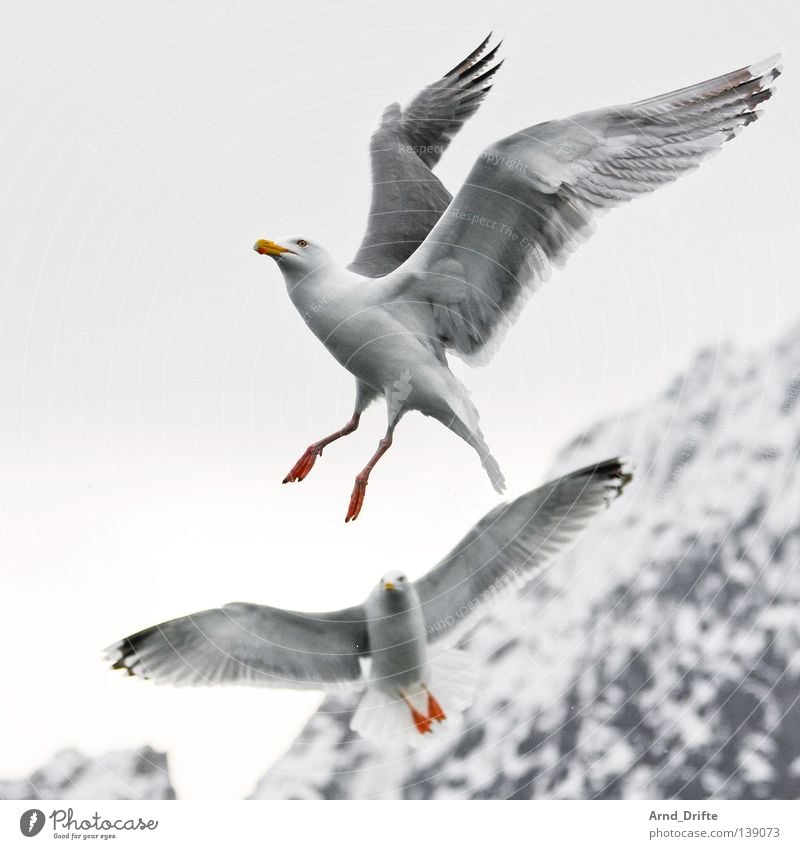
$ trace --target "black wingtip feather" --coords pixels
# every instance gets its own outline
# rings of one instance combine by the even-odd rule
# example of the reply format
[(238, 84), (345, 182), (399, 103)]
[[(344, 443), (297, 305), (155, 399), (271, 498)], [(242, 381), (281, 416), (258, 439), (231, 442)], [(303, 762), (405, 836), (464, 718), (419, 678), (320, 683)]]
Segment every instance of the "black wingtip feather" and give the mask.
[(443, 76), (447, 77), (453, 75), (460, 74), (464, 69), (468, 68), (472, 65), (480, 58), (493, 35), (493, 32), (490, 32), (481, 43), (478, 47), (473, 50), (469, 55)]
[(122, 653), (111, 665), (111, 670), (124, 670), (129, 677), (150, 678), (147, 674), (141, 671), (134, 672), (132, 668), (138, 661), (138, 647), (143, 642), (155, 628), (149, 628), (125, 638), (106, 649), (105, 654), (106, 658), (110, 659), (109, 655), (116, 652)]
[(479, 76), (469, 81), (470, 86), (480, 85), (480, 84), (489, 80), (502, 66), (505, 60), (506, 59), (501, 59), (498, 63)]
[(628, 484), (633, 480), (634, 471), (632, 462), (628, 458), (617, 457), (581, 469), (573, 473), (573, 477), (604, 478), (615, 482), (616, 496), (620, 495)]
[[(502, 42), (500, 42), (487, 53), (458, 74), (458, 79), (463, 80), (466, 78), (478, 73), (489, 64), (490, 64), (497, 54)], [(474, 84), (475, 80), (469, 80), (470, 85)], [(502, 62), (495, 67), (496, 70)]]

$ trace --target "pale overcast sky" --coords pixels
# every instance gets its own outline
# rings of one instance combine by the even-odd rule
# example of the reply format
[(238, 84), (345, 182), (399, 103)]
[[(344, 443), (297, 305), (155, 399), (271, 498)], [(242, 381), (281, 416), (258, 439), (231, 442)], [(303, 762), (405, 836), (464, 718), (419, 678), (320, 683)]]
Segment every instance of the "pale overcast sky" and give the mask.
[(480, 149), (494, 139), (548, 118), (661, 93), (782, 52), (786, 71), (766, 115), (698, 173), (602, 219), (596, 236), (531, 302), (494, 362), (482, 371), (456, 365), (482, 413), (484, 431), (514, 495), (540, 483), (558, 447), (585, 425), (656, 396), (697, 349), (729, 338), (746, 347), (765, 343), (800, 314), (798, 267), (797, 7), (783, 2), (713, 4), (670, 2), (378, 2), (273, 4), (243, 0), (51, 3), (5, 2), (0, 10), (0, 175), (0, 226), (5, 236), (0, 282), (0, 561), (2, 568), (3, 720), (0, 724), (0, 777), (21, 777), (67, 745), (90, 753), (147, 743), (168, 750), (179, 792), (186, 796), (237, 796), (246, 793), (317, 705), (318, 695), (266, 691), (170, 691), (108, 673), (99, 658), (103, 645), (157, 621), (236, 599), (318, 610), (358, 602), (387, 567), (422, 573), (497, 499), (471, 450), (430, 419), (409, 415), (398, 429), (394, 447), (373, 477), (364, 513), (353, 527), (342, 523), (353, 479), (384, 430), (383, 408), (371, 408), (359, 433), (329, 450), (304, 484), (282, 488), (281, 480), (305, 446), (350, 417), (353, 383), (309, 333), (289, 301), (276, 266), (250, 249), (255, 239), (291, 232), (312, 234), (346, 262), (360, 238), (369, 196), (368, 134), (383, 107), (442, 75), (493, 29), (504, 36), (505, 63), (489, 98), (446, 155), (438, 172), (455, 189)]

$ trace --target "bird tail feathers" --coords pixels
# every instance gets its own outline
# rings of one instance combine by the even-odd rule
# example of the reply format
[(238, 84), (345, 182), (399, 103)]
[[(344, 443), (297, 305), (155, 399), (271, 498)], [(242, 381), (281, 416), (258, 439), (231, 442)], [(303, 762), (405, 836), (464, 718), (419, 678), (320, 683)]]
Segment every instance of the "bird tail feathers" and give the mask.
[(482, 458), (482, 464), (491, 482), (493, 487), (498, 494), (504, 494), (506, 485), (504, 476), (496, 459), (489, 453)]
[(504, 493), (506, 486), (505, 479), (498, 462), (492, 454), (480, 428), (479, 415), (477, 409), (469, 397), (467, 391), (461, 387), (462, 392), (452, 397), (449, 402), (449, 407), (454, 417), (440, 417), (441, 421), (451, 430), (467, 442), (477, 453), (495, 491), (500, 494)]
[(498, 462), (491, 452), (479, 428), (471, 433), (467, 441), (476, 451), (480, 457), (481, 463), (488, 476), (493, 487), (498, 494), (502, 494), (505, 492), (506, 484), (504, 476)]
[(424, 682), (411, 690), (388, 692), (373, 685), (368, 687), (351, 721), (351, 728), (362, 736), (383, 745), (404, 744), (418, 747), (432, 741), (440, 741), (461, 725), (464, 712), (472, 700), (477, 683), (473, 665), (467, 653), (457, 649), (448, 649), (427, 662)]

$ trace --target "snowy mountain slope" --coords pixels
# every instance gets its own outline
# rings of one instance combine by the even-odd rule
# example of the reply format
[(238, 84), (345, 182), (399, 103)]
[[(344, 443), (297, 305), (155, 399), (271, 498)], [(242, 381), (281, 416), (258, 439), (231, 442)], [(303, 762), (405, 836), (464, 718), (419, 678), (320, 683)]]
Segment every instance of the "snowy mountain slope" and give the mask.
[(623, 452), (637, 461), (637, 478), (618, 502), (540, 582), (506, 605), (467, 642), (480, 671), (479, 695), (468, 716), (463, 735), (416, 752), (378, 750), (347, 730), (354, 700), (329, 697), (290, 750), (259, 782), (254, 798), (466, 798), (736, 798), (800, 796), (800, 469), (800, 327), (794, 327), (777, 345), (757, 355), (744, 356), (729, 348), (699, 355), (687, 373), (647, 407), (596, 426), (561, 451), (554, 475)]
[(91, 758), (72, 750), (63, 750), (25, 780), (17, 781), (0, 781), (0, 799), (175, 799), (175, 794), (169, 779), (166, 755), (147, 747), (136, 750), (125, 750), (106, 753), (97, 758)]

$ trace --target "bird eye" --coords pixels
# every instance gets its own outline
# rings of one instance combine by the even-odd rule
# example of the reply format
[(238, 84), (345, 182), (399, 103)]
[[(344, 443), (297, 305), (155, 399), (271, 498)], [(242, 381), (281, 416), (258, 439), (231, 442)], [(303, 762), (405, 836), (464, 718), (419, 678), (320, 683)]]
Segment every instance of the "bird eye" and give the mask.
[(305, 247), (309, 244), (308, 243), (305, 239), (301, 239), (297, 240), (297, 245), (301, 247)]
[(403, 582), (406, 580), (405, 576), (401, 576), (398, 578), (398, 582)]

